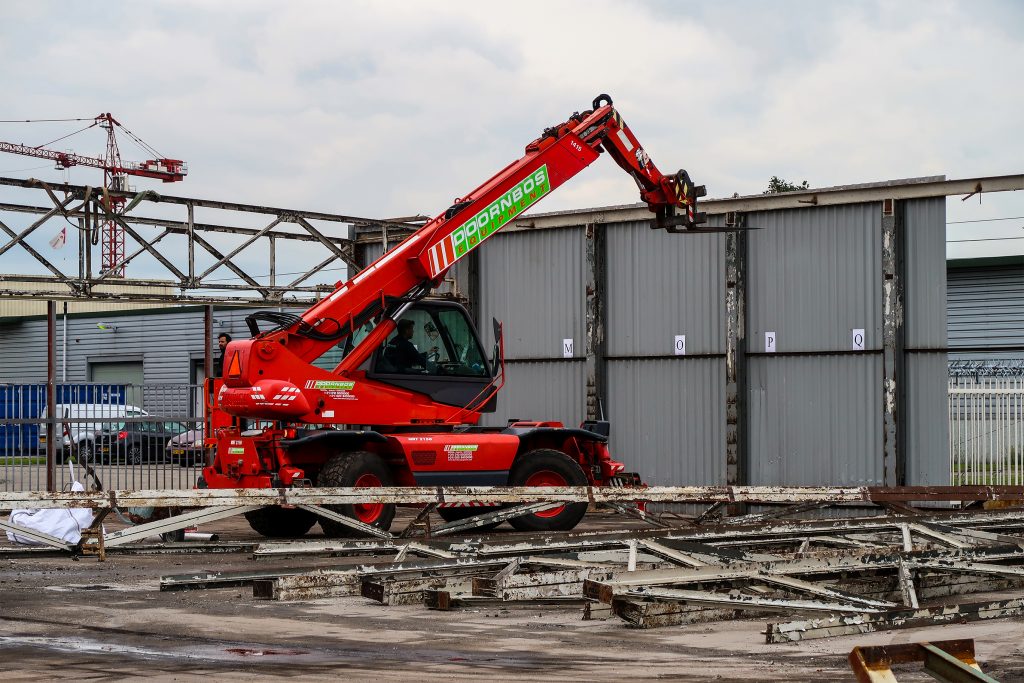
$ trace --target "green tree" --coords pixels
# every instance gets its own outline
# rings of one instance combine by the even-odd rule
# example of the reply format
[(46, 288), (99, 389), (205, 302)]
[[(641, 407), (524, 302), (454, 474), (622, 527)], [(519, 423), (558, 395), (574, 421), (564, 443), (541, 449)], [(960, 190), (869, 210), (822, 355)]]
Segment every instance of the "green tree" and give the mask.
[(804, 180), (799, 184), (795, 184), (773, 175), (770, 179), (768, 189), (762, 194), (769, 194), (809, 189), (808, 181)]

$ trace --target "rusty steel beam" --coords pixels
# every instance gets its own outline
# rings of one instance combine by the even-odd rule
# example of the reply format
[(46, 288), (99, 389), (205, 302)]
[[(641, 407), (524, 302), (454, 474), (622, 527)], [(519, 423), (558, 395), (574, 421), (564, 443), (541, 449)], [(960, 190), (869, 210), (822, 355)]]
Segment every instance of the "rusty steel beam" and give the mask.
[[(922, 177), (852, 185), (827, 187), (779, 193), (712, 199), (701, 199), (699, 208), (710, 216), (739, 212), (768, 211), (879, 202), (889, 198), (900, 200), (963, 195), (978, 193), (1024, 190), (1024, 173), (948, 180), (941, 176)], [(508, 231), (577, 227), (593, 222), (616, 223), (639, 221), (652, 221), (651, 213), (644, 203), (544, 213), (528, 213), (503, 230)]]
[(821, 638), (860, 634), (897, 629), (914, 628), (954, 623), (963, 623), (1000, 618), (1024, 616), (1024, 597), (999, 601), (970, 603), (913, 609), (892, 610), (883, 612), (817, 618), (812, 620), (768, 624), (765, 632), (767, 644), (803, 641)]
[[(247, 213), (254, 213), (274, 215), (289, 214), (303, 217), (307, 219), (333, 222), (379, 226), (384, 225), (398, 229), (409, 229), (410, 225), (406, 223), (347, 215), (231, 202), (158, 194), (148, 190), (143, 200), (168, 205), (178, 205), (210, 208)], [(67, 194), (70, 199), (84, 199), (88, 196), (94, 196), (96, 188), (65, 183), (48, 185), (50, 191)], [(0, 186), (22, 187), (28, 189), (43, 189), (38, 181), (4, 177), (0, 177)], [(112, 190), (108, 190), (107, 195), (116, 198), (122, 198), (130, 202), (140, 193)]]
[(647, 502), (656, 503), (708, 503), (723, 502), (764, 503), (869, 503), (919, 501), (949, 501), (1024, 500), (1024, 486), (994, 486), (810, 487), (756, 486), (656, 486), (644, 488), (540, 487), (397, 487), (381, 489), (349, 488), (159, 490), (126, 490), (97, 493), (48, 492), (38, 491), (0, 493), (0, 509), (63, 507), (88, 507), (92, 508), (154, 506), (188, 507), (246, 505), (317, 505), (367, 503), (429, 504), (434, 503), (480, 503), (484, 504), (580, 502), (601, 503)]

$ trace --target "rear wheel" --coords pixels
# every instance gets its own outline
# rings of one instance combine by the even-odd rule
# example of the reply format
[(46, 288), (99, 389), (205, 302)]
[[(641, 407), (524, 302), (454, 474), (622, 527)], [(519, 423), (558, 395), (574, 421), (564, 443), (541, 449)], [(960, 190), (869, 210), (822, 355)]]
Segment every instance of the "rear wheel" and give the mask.
[[(281, 508), (274, 505), (245, 513), (245, 517), (252, 529), (263, 536), (270, 538), (295, 538), (302, 537), (316, 524), (317, 518), (311, 513), (305, 510), (297, 508)], [(197, 488), (205, 488), (205, 481), (203, 486)]]
[[(514, 464), (510, 474), (510, 486), (586, 486), (588, 482), (585, 474), (576, 462), (560, 451), (549, 449), (537, 449), (523, 454)], [(564, 531), (573, 529), (585, 515), (588, 503), (569, 503), (542, 511), (511, 519), (510, 523), (516, 530), (533, 532)]]
[[(368, 488), (391, 487), (393, 482), (387, 467), (377, 455), (364, 451), (356, 451), (337, 455), (330, 459), (320, 471), (317, 481), (318, 487), (343, 487)], [(343, 515), (385, 531), (389, 530), (395, 514), (395, 504), (366, 503), (360, 504), (328, 505), (324, 507)], [(320, 524), (326, 536), (333, 537), (357, 536), (361, 533), (353, 528), (331, 520), (320, 518)]]

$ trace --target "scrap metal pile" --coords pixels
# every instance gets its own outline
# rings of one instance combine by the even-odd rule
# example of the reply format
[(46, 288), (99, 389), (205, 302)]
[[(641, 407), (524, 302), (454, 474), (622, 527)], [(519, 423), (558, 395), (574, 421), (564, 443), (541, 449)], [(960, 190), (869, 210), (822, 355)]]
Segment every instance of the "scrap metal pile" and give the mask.
[[(766, 618), (765, 639), (771, 643), (1024, 615), (1024, 522), (1019, 509), (958, 511), (914, 508), (900, 503), (885, 503), (887, 515), (783, 521), (779, 518), (811, 508), (809, 503), (734, 517), (717, 517), (723, 506), (715, 505), (700, 517), (647, 520), (659, 528), (532, 535), (502, 534), (456, 540), (434, 538), (274, 542), (254, 546), (253, 559), (335, 557), (338, 567), (189, 574), (161, 577), (161, 591), (251, 585), (256, 599), (299, 600), (360, 596), (388, 605), (420, 605), (437, 611), (479, 607), (579, 609), (583, 619), (618, 619), (633, 628), (651, 628), (743, 618)], [(364, 556), (382, 558), (359, 564)]]

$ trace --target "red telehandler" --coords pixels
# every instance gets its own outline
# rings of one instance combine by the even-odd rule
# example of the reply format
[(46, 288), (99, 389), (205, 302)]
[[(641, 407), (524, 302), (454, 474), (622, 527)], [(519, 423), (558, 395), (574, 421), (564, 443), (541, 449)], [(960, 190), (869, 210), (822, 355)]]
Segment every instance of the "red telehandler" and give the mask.
[[(600, 486), (639, 483), (608, 453), (608, 422), (589, 421), (574, 429), (552, 421), (515, 421), (503, 427), (476, 427), (482, 413), (494, 411), (496, 394), (504, 379), (500, 326), (495, 322), (495, 354), (489, 358), (467, 311), (455, 302), (426, 299), (454, 264), (504, 226), (592, 163), (604, 149), (638, 183), (641, 198), (655, 215), (655, 226), (673, 232), (696, 231), (704, 216), (696, 212), (696, 200), (706, 192), (683, 171), (667, 176), (660, 173), (605, 94), (598, 96), (590, 109), (546, 130), (526, 147), (525, 155), (479, 186), (301, 315), (263, 311), (247, 317), (252, 339), (232, 341), (225, 350), (222, 377), (213, 381), (207, 431), (216, 447), (213, 463), (204, 468), (200, 486), (216, 488), (437, 486), (441, 485)], [(246, 514), (251, 527), (267, 537), (301, 537), (318, 521), (314, 514), (301, 508), (268, 507)], [(509, 520), (516, 529), (533, 531), (573, 529), (586, 512), (587, 503), (570, 503)], [(329, 506), (333, 511), (386, 531), (396, 512), (393, 504), (373, 503)], [(487, 508), (442, 507), (437, 510), (447, 522), (482, 513)], [(318, 518), (328, 537), (351, 534), (349, 526), (326, 518)], [(270, 428), (247, 429), (251, 420)]]

